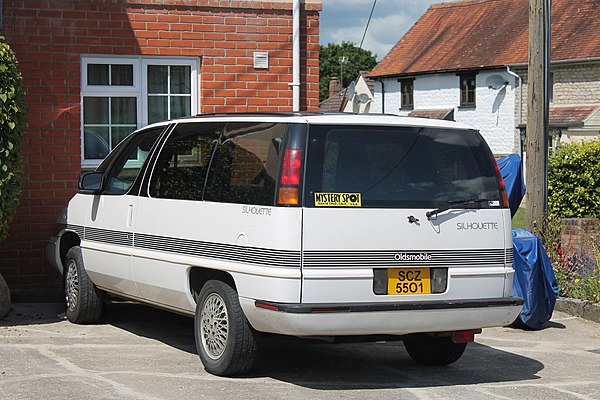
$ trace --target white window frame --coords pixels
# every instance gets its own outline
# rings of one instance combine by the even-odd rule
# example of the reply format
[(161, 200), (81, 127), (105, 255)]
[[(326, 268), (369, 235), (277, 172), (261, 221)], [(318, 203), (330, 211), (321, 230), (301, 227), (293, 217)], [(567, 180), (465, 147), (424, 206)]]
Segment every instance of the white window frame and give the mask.
[[(179, 65), (190, 66), (191, 74), (191, 115), (199, 114), (199, 59), (192, 57), (145, 57), (84, 55), (81, 58), (81, 93), (80, 97), (81, 117), (80, 125), (81, 147), (81, 167), (85, 169), (97, 167), (102, 161), (98, 159), (84, 159), (84, 114), (83, 103), (84, 97), (136, 97), (137, 129), (148, 125), (148, 119), (147, 100), (148, 96), (147, 73), (148, 65)], [(133, 65), (133, 86), (103, 85), (88, 85), (87, 69), (89, 64), (107, 64), (118, 65), (129, 64)]]

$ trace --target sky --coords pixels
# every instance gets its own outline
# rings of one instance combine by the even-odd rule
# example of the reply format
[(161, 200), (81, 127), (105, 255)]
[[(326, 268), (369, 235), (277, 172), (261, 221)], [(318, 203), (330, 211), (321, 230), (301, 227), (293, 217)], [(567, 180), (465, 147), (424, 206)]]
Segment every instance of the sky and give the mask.
[[(378, 61), (382, 59), (386, 54), (427, 9), (430, 4), (442, 2), (444, 0), (376, 0), (377, 2), (362, 47), (376, 55)], [(341, 43), (345, 41), (352, 41), (358, 46), (361, 42), (367, 21), (375, 0), (322, 0), (323, 8), (320, 17), (320, 45), (326, 45), (330, 43)]]

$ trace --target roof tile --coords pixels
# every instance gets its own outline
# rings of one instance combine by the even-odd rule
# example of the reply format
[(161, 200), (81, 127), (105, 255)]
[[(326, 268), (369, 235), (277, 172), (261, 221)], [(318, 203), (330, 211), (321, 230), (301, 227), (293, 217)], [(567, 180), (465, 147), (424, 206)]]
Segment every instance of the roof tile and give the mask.
[[(397, 43), (372, 71), (371, 76), (407, 75), (438, 71), (472, 69), (526, 63), (528, 58), (528, 0), (462, 0), (462, 1), (433, 4), (425, 13)], [(551, 60), (574, 60), (590, 58), (600, 58), (600, 0), (552, 0), (552, 27)]]

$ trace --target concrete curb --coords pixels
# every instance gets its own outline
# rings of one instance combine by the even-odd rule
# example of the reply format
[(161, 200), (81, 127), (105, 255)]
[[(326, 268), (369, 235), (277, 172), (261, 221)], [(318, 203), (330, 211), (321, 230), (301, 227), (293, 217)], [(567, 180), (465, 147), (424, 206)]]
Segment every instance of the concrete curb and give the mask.
[(568, 298), (559, 297), (556, 301), (555, 310), (563, 312), (589, 320), (600, 323), (600, 304), (596, 304), (586, 301)]
[(11, 308), (11, 300), (10, 291), (7, 284), (0, 273), (0, 320), (7, 315)]

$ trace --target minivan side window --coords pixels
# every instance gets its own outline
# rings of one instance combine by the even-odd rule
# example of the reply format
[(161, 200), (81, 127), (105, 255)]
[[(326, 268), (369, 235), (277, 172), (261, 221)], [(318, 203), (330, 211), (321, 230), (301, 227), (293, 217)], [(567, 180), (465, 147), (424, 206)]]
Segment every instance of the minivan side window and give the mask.
[(156, 162), (150, 183), (149, 193), (151, 197), (183, 200), (201, 200), (207, 172), (214, 148), (224, 127), (225, 123), (180, 123), (174, 129), (165, 143)]
[(108, 172), (106, 176), (106, 186), (103, 194), (119, 195), (127, 193), (134, 183), (146, 160), (152, 147), (164, 129), (163, 127), (152, 128), (132, 135), (125, 141), (123, 151), (114, 153), (116, 159)]
[(245, 122), (241, 123), (229, 123), (211, 165), (211, 170), (207, 183), (204, 200), (210, 201), (230, 203), (266, 205), (273, 205), (275, 200), (275, 190), (279, 161), (280, 149), (288, 124)]

